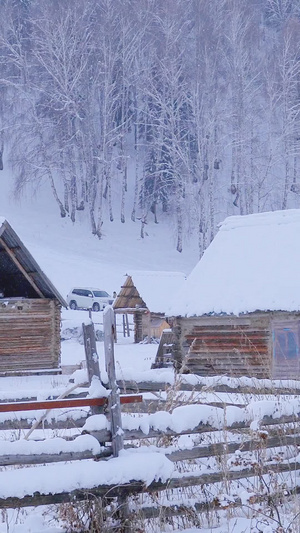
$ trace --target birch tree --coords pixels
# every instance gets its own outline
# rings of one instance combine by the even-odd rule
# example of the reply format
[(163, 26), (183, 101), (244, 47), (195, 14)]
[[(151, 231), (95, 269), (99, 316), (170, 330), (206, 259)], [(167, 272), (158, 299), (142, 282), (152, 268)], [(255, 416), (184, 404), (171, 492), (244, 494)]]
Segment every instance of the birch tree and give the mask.
[(295, 193), (299, 193), (298, 177), (298, 163), (300, 152), (299, 138), (300, 130), (300, 98), (299, 94), (300, 84), (300, 61), (299, 63), (300, 49), (299, 41), (300, 35), (300, 22), (296, 20), (291, 20), (284, 29), (281, 42), (276, 52), (277, 62), (277, 72), (279, 84), (278, 99), (278, 104), (280, 107), (281, 140), (283, 161), (283, 175), (281, 208), (285, 210), (288, 206), (288, 201), (291, 191)]
[(81, 134), (81, 125), (85, 118), (85, 106), (88, 95), (88, 86), (86, 79), (93, 49), (91, 39), (91, 19), (92, 13), (88, 4), (76, 2), (67, 2), (62, 6), (60, 2), (47, 3), (40, 3), (38, 12), (32, 21), (35, 46), (34, 55), (37, 65), (37, 71), (40, 76), (42, 89), (38, 104), (40, 113), (52, 122), (56, 143), (58, 147), (60, 164), (56, 164), (57, 173), (60, 174), (64, 190), (64, 206), (66, 211), (70, 212), (71, 219), (74, 223), (76, 216), (76, 209), (84, 207), (83, 198), (78, 199), (78, 186), (82, 195), (82, 172), (78, 177), (78, 171), (82, 169), (78, 163), (82, 160), (81, 145), (79, 141)]
[(187, 31), (186, 21), (182, 16), (178, 16), (182, 7), (179, 2), (172, 4), (172, 11), (167, 1), (155, 21), (158, 28), (156, 47), (156, 54), (153, 58), (153, 65), (151, 71), (151, 78), (147, 93), (147, 106), (148, 122), (147, 133), (149, 141), (145, 163), (143, 188), (142, 193), (157, 222), (157, 203), (161, 202), (165, 211), (170, 198), (174, 199), (172, 210), (176, 220), (177, 240), (176, 248), (181, 253), (183, 244), (184, 204), (187, 182), (190, 178), (189, 165), (189, 149), (187, 132), (188, 90), (182, 65), (183, 59), (180, 43), (184, 31)]
[(194, 69), (194, 77), (191, 72), (191, 96), (190, 100), (192, 109), (193, 120), (189, 127), (192, 133), (194, 145), (193, 152), (193, 175), (191, 195), (195, 200), (196, 221), (198, 232), (199, 251), (200, 257), (214, 235), (216, 223), (215, 218), (216, 201), (219, 193), (218, 189), (222, 167), (222, 140), (224, 143), (224, 125), (228, 119), (228, 112), (224, 107), (224, 100), (226, 94), (228, 83), (225, 70), (222, 64), (222, 28), (225, 2), (214, 3), (199, 2), (195, 0), (191, 6), (195, 14), (193, 31), (194, 39), (194, 60), (190, 66), (190, 70)]
[(295, 0), (268, 0), (257, 2), (245, 0), (163, 0), (63, 0), (1, 0), (0, 12), (0, 170), (3, 166), (3, 150), (13, 169), (16, 191), (20, 193), (29, 186), (38, 194), (38, 185), (46, 183), (52, 193), (60, 215), (69, 217), (72, 222), (89, 218), (92, 233), (101, 239), (104, 225), (118, 219), (125, 224), (127, 209), (131, 207), (131, 219), (140, 221), (137, 231), (144, 237), (147, 222), (167, 220), (175, 233), (176, 248), (180, 252), (188, 235), (197, 236), (200, 256), (214, 236), (218, 222), (229, 214), (244, 214), (267, 209), (298, 207), (299, 203), (299, 43), (299, 2)]

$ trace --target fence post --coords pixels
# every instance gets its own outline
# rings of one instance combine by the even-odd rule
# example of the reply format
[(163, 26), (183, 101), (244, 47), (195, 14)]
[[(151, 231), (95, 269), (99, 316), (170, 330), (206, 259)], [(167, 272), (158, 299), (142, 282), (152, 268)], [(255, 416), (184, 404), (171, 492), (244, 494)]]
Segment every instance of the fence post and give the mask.
[[(115, 328), (115, 314), (113, 309), (110, 305), (104, 308), (103, 316), (104, 336), (105, 362), (111, 392), (109, 398), (109, 411), (111, 419), (111, 424), (112, 446), (113, 456), (117, 457), (119, 453), (124, 447), (121, 414), (120, 398), (119, 391), (116, 380), (114, 352)], [(121, 529), (122, 533), (132, 533), (131, 522), (128, 518), (129, 516), (129, 509), (127, 497), (125, 496), (120, 496), (118, 500), (121, 523)]]
[[(91, 385), (93, 378), (99, 379), (101, 383), (101, 377), (99, 363), (99, 358), (97, 353), (95, 333), (93, 321), (89, 324), (82, 324), (83, 335), (84, 339), (84, 345), (86, 358), (88, 377), (89, 384)], [(103, 412), (103, 408), (92, 406), (91, 410), (93, 414), (98, 414)]]
[(116, 314), (114, 311), (114, 340), (116, 344), (117, 342), (117, 325)]
[(128, 313), (125, 314), (126, 323), (127, 333), (127, 337), (130, 337), (130, 331), (129, 326)]
[(125, 314), (122, 315), (123, 323), (123, 337), (126, 337), (125, 321)]
[(118, 457), (120, 449), (123, 449), (123, 436), (121, 416), (121, 412), (119, 391), (116, 380), (114, 353), (114, 343), (115, 329), (114, 312), (112, 307), (106, 306), (103, 315), (104, 333), (105, 364), (109, 382), (109, 387), (111, 391), (109, 398), (109, 407), (111, 419), (112, 448), (114, 457)]

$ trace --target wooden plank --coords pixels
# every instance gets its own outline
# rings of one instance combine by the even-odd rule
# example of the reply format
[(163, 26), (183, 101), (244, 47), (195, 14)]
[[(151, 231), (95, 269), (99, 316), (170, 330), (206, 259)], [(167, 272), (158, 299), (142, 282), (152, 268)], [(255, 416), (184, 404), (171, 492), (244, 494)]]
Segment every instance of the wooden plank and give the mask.
[[(49, 421), (45, 420), (43, 422), (43, 429), (55, 430), (78, 429), (82, 428), (86, 422), (88, 414), (79, 418), (74, 419), (72, 416), (72, 413), (65, 413), (66, 419), (62, 421), (63, 420), (55, 420), (53, 419)], [(17, 419), (11, 420), (11, 419), (0, 422), (0, 430), (12, 430), (16, 431), (25, 430), (30, 430), (33, 424), (36, 420), (36, 418), (29, 415), (25, 418)]]
[(122, 315), (123, 332), (123, 337), (126, 337), (126, 329), (125, 318), (125, 314)]
[(273, 437), (264, 435), (264, 438), (260, 439), (256, 439), (254, 438), (240, 442), (218, 442), (205, 446), (195, 446), (190, 449), (184, 449), (176, 450), (165, 455), (173, 462), (188, 460), (206, 457), (222, 456), (240, 451), (241, 453), (260, 449), (262, 450), (272, 448), (279, 448), (281, 449), (286, 446), (300, 446), (300, 434), (296, 435), (279, 435)]
[[(179, 477), (174, 477), (163, 482), (156, 481), (147, 486), (141, 481), (132, 481), (123, 485), (99, 485), (98, 487), (77, 489), (67, 493), (63, 492), (54, 495), (36, 492), (33, 496), (0, 498), (0, 508), (15, 508), (63, 503), (71, 501), (79, 501), (99, 497), (104, 498), (108, 496), (110, 498), (143, 493), (153, 493), (162, 491), (202, 485), (214, 484), (223, 481), (225, 472), (221, 471), (202, 475), (201, 470), (193, 472), (193, 475), (183, 475)], [(258, 471), (257, 467), (227, 472), (226, 479), (229, 481), (254, 477), (270, 473), (294, 472), (300, 470), (300, 463), (296, 461), (295, 462), (272, 464), (264, 464)], [(34, 468), (40, 468), (44, 474), (44, 466)], [(299, 488), (297, 486), (292, 490), (298, 492)], [(30, 475), (30, 469), (28, 469), (26, 474)], [(20, 485), (22, 478), (22, 472), (20, 475)]]
[(21, 370), (19, 366), (19, 369), (17, 370), (0, 371), (0, 378), (5, 377), (12, 377), (31, 376), (52, 375), (58, 375), (62, 374), (62, 369), (60, 368), (42, 369), (30, 369), (32, 370), (25, 369)]
[[(29, 402), (0, 403), (0, 412), (9, 412), (30, 411), (48, 409), (80, 407), (103, 406), (108, 403), (108, 398), (69, 398), (71, 399), (52, 400)], [(128, 396), (120, 396), (120, 403), (124, 404), (129, 403), (133, 403), (142, 402), (142, 395), (132, 395)]]
[(99, 358), (97, 352), (96, 345), (95, 332), (93, 323), (88, 324), (82, 324), (85, 352), (87, 365), (88, 379), (90, 384), (94, 376), (101, 381), (100, 369), (99, 364)]
[[(233, 453), (238, 450), (242, 453), (259, 449), (280, 448), (281, 450), (286, 446), (300, 446), (300, 434), (294, 435), (281, 435), (258, 440), (254, 438), (241, 442), (218, 442), (205, 446), (196, 446), (192, 448), (183, 449), (179, 449), (169, 453), (165, 453), (166, 457), (173, 462), (188, 460), (193, 460), (199, 458), (219, 456), (224, 456)], [(76, 452), (70, 452), (42, 454), (20, 455), (16, 454), (4, 455), (0, 455), (0, 466), (35, 464), (39, 464), (87, 459), (96, 458), (94, 459), (106, 458), (112, 455), (112, 450), (111, 446), (107, 446), (100, 454), (93, 454), (91, 450)], [(241, 454), (241, 460), (244, 460)], [(277, 455), (275, 450), (274, 455)]]
[(25, 465), (36, 465), (40, 464), (83, 460), (86, 459), (96, 459), (105, 458), (109, 457), (112, 453), (111, 448), (108, 447), (106, 451), (98, 455), (93, 454), (90, 450), (83, 451), (79, 452), (63, 452), (59, 454), (48, 454), (44, 453), (35, 455), (0, 455), (0, 466)]
[(220, 352), (221, 353), (225, 351), (236, 353), (242, 351), (251, 353), (251, 351), (259, 355), (261, 350), (265, 350), (268, 346), (267, 343), (259, 343), (255, 344), (234, 342), (234, 340), (231, 342), (209, 343), (192, 343), (189, 349), (191, 351), (197, 352), (198, 350), (205, 351), (207, 354)]
[(126, 325), (127, 337), (130, 337), (130, 331), (129, 324), (128, 313), (125, 313), (125, 321)]
[[(151, 368), (162, 368), (164, 365), (166, 356), (165, 351), (164, 349), (166, 345), (172, 346), (173, 347), (175, 339), (174, 333), (171, 331), (163, 331), (161, 335), (160, 340), (155, 359), (155, 361), (152, 365)], [(167, 355), (172, 358), (172, 353), (171, 353)]]
[[(251, 385), (247, 386), (243, 385), (231, 387), (225, 384), (218, 384), (216, 380), (216, 383), (211, 385), (208, 390), (211, 392), (220, 392), (246, 394), (258, 394), (262, 395), (269, 394), (291, 395), (300, 394), (300, 382), (295, 386), (289, 386), (280, 388), (275, 386), (269, 387), (264, 387), (258, 383), (252, 386)], [(155, 382), (147, 381), (139, 382), (122, 380), (117, 382), (120, 391), (129, 392), (129, 391), (140, 392), (158, 392), (165, 391), (173, 385), (167, 382)], [(176, 390), (181, 391), (192, 391), (196, 392), (207, 391), (207, 386), (204, 382), (194, 385), (182, 382), (176, 385)]]
[[(127, 430), (126, 428), (123, 432), (123, 440), (138, 440), (148, 438), (167, 436), (174, 436), (176, 437), (182, 435), (212, 432), (212, 433), (220, 430), (208, 424), (199, 423), (198, 425), (193, 428), (188, 429), (178, 432), (169, 428), (165, 428), (162, 430), (154, 429), (150, 427), (149, 431), (146, 433), (139, 429)], [(264, 416), (261, 421), (261, 431), (266, 426), (267, 428), (276, 426), (278, 429), (280, 424), (294, 423), (298, 421), (300, 415), (295, 413), (293, 416), (282, 416), (278, 418), (273, 418), (269, 416)], [(83, 430), (82, 434), (90, 434), (100, 442), (107, 442), (111, 439), (111, 435), (108, 430), (90, 431)], [(231, 425), (223, 427), (222, 429), (230, 431), (235, 430), (249, 430), (252, 421), (247, 422), (236, 422)]]
[[(108, 375), (108, 381), (111, 391), (109, 397), (109, 414), (111, 421), (111, 441), (113, 456), (117, 457), (124, 446), (120, 400), (120, 393), (117, 385), (115, 368), (114, 349), (114, 344), (116, 337), (116, 324), (115, 315), (112, 307), (109, 306), (105, 308), (103, 316), (104, 338), (104, 343), (106, 370)], [(132, 533), (131, 523), (127, 519), (129, 512), (127, 497), (121, 494), (118, 500), (118, 505), (124, 533)]]
[(111, 436), (113, 453), (114, 457), (117, 457), (124, 446), (120, 403), (120, 397), (119, 390), (117, 385), (115, 368), (114, 351), (115, 325), (114, 312), (112, 307), (105, 307), (103, 318), (104, 326), (104, 344), (106, 369), (109, 381), (109, 386), (111, 390), (109, 398), (109, 412), (111, 419)]
[(232, 341), (239, 342), (247, 342), (253, 344), (257, 342), (267, 342), (270, 337), (265, 331), (257, 331), (257, 328), (254, 332), (245, 333), (238, 331), (221, 331), (217, 330), (206, 333), (196, 333), (192, 332), (186, 333), (185, 338), (189, 343), (193, 342), (204, 342), (208, 344), (212, 342), (222, 342), (223, 340), (228, 342)]
[(142, 313), (148, 312), (148, 308), (144, 307), (142, 307), (136, 308), (134, 305), (133, 307), (115, 308), (114, 306), (114, 311), (116, 314), (127, 313), (129, 314)]

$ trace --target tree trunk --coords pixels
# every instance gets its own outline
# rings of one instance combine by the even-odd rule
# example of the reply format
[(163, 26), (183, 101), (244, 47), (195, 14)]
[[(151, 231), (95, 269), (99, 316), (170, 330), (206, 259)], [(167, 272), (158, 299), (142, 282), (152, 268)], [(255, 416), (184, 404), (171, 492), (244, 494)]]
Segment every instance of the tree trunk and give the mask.
[(138, 199), (139, 187), (139, 147), (137, 142), (136, 146), (136, 150), (135, 169), (135, 185), (134, 192), (133, 207), (131, 215), (131, 220), (135, 222), (136, 214), (136, 208)]

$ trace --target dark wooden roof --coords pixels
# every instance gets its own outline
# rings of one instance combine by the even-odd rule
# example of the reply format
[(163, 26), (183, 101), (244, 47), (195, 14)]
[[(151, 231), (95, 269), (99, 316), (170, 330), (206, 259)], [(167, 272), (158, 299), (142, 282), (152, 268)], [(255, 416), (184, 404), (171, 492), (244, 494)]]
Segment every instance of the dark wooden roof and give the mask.
[(51, 282), (43, 272), (10, 225), (5, 219), (0, 219), (0, 290), (8, 297), (20, 296), (34, 298), (38, 297), (50, 299), (57, 299), (63, 307), (67, 307), (67, 304)]
[(138, 291), (133, 282), (132, 277), (128, 275), (113, 305), (114, 310), (123, 309), (127, 309), (125, 310), (132, 309), (134, 312), (134, 309), (140, 308), (144, 309), (148, 307), (141, 297)]

